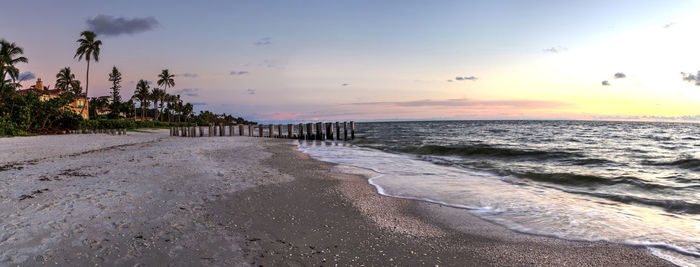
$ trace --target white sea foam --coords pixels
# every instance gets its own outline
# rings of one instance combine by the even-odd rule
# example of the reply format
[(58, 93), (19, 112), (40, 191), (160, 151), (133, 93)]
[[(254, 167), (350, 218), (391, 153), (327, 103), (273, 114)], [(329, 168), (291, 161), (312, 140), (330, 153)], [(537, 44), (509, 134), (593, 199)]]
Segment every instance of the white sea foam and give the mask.
[(320, 160), (372, 170), (379, 174), (367, 180), (383, 195), (429, 202), (468, 210), (480, 217), (519, 232), (556, 237), (571, 240), (606, 241), (648, 247), (656, 255), (682, 266), (700, 266), (700, 216), (696, 214), (684, 214), (670, 213), (659, 208), (623, 203), (585, 195), (569, 193), (539, 184), (527, 182), (512, 183), (506, 178), (487, 173), (434, 164), (410, 155), (383, 152), (378, 150), (327, 142), (303, 142), (298, 145), (301, 151)]

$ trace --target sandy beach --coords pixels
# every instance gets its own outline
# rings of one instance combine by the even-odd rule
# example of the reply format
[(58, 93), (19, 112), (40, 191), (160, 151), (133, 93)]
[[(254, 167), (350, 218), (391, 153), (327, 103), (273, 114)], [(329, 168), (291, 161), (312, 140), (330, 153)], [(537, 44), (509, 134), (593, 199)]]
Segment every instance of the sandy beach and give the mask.
[(361, 171), (317, 161), (298, 151), (289, 141), (246, 137), (188, 138), (168, 136), (168, 130), (130, 132), (125, 136), (91, 135), (64, 135), (9, 138), (0, 138), (0, 266), (26, 265), (101, 266), (368, 266), (524, 266), (668, 266), (672, 264), (653, 256), (647, 249), (602, 242), (577, 242), (518, 233), (482, 220), (466, 211), (423, 202), (379, 196)]

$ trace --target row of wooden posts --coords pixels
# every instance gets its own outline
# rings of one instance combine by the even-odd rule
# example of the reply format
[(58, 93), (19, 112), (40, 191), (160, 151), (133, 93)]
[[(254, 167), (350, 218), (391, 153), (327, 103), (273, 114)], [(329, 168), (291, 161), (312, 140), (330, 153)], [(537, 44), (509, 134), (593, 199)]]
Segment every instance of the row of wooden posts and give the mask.
[(99, 134), (120, 135), (126, 135), (126, 129), (121, 128), (123, 129), (87, 129), (71, 130), (67, 130), (63, 131), (63, 134)]
[(355, 133), (355, 122), (345, 122), (326, 123), (320, 122), (315, 123), (286, 124), (286, 130), (284, 125), (245, 125), (241, 124), (235, 125), (229, 125), (221, 124), (217, 125), (211, 124), (207, 126), (170, 127), (170, 136), (197, 137), (235, 136), (237, 131), (237, 135), (242, 136), (281, 138), (309, 140), (350, 140), (354, 139)]

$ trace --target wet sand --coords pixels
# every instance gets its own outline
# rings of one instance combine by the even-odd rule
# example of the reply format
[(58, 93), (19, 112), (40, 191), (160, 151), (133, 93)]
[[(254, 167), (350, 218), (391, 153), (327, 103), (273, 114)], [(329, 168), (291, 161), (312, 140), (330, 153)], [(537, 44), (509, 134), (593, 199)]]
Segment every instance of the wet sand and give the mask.
[(610, 265), (633, 266), (669, 266), (668, 262), (652, 256), (646, 249), (600, 242), (575, 242), (516, 233), (473, 216), (465, 211), (421, 202), (379, 196), (363, 175), (346, 174), (353, 171), (311, 159), (282, 140), (241, 137), (195, 138), (168, 137), (167, 130), (150, 133), (131, 133), (127, 136), (76, 135), (1, 139), (0, 144), (0, 219), (0, 266), (26, 265), (179, 266), (316, 266), (388, 266), (444, 265), (451, 266), (524, 265), (591, 266)]

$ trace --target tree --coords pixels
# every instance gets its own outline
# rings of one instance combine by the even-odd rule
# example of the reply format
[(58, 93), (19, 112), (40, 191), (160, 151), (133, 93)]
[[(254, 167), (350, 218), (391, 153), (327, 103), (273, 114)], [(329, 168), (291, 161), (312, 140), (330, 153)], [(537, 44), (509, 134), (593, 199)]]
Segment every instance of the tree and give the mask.
[[(173, 87), (175, 84), (174, 79), (175, 75), (174, 74), (170, 74), (168, 69), (163, 69), (161, 73), (158, 75), (159, 79), (157, 82), (158, 86), (163, 86), (163, 92), (162, 97), (165, 97), (167, 90), (168, 87)], [(161, 104), (161, 114), (163, 110)], [(160, 101), (163, 102), (163, 100), (161, 97)]]
[[(75, 59), (77, 56), (79, 61), (85, 58), (85, 61), (87, 61), (86, 84), (85, 96), (88, 97), (89, 83), (89, 74), (90, 62), (92, 58), (96, 62), (100, 61), (99, 60), (100, 49), (102, 44), (101, 40), (96, 40), (97, 35), (91, 31), (84, 31), (80, 34), (83, 38), (77, 40), (79, 46), (74, 57)], [(85, 108), (84, 104), (81, 109), (80, 114), (82, 114)]]
[(67, 93), (71, 93), (74, 95), (79, 95), (82, 91), (81, 84), (80, 86), (80, 81), (75, 79), (75, 75), (71, 71), (70, 67), (65, 67), (59, 71), (56, 75), (56, 81), (55, 88)]
[(19, 70), (15, 65), (19, 63), (28, 63), (28, 58), (21, 56), (24, 52), (22, 48), (17, 46), (14, 42), (12, 43), (0, 38), (0, 97), (1, 97), (13, 92), (20, 85), (16, 82), (19, 77)]
[(165, 91), (161, 89), (157, 88), (153, 88), (152, 92), (151, 93), (151, 99), (153, 102), (156, 113), (154, 120), (158, 121), (160, 117), (160, 113), (158, 107), (158, 103), (160, 103), (161, 111), (164, 105), (163, 101), (165, 96)]
[(139, 100), (141, 108), (141, 119), (144, 120), (145, 118), (145, 110), (146, 108), (149, 104), (150, 98), (150, 94), (149, 89), (150, 87), (147, 82), (142, 79), (141, 78), (137, 84), (135, 92), (133, 98), (135, 98)]
[(183, 114), (185, 117), (187, 122), (188, 120), (189, 122), (189, 115), (192, 114), (193, 110), (193, 105), (190, 103), (188, 103), (184, 105), (183, 110)]
[(112, 72), (109, 75), (109, 81), (113, 83), (111, 88), (112, 103), (111, 112), (113, 116), (119, 117), (120, 111), (121, 100), (120, 91), (121, 86), (120, 83), (122, 80), (122, 75), (119, 71), (116, 66), (113, 66)]

